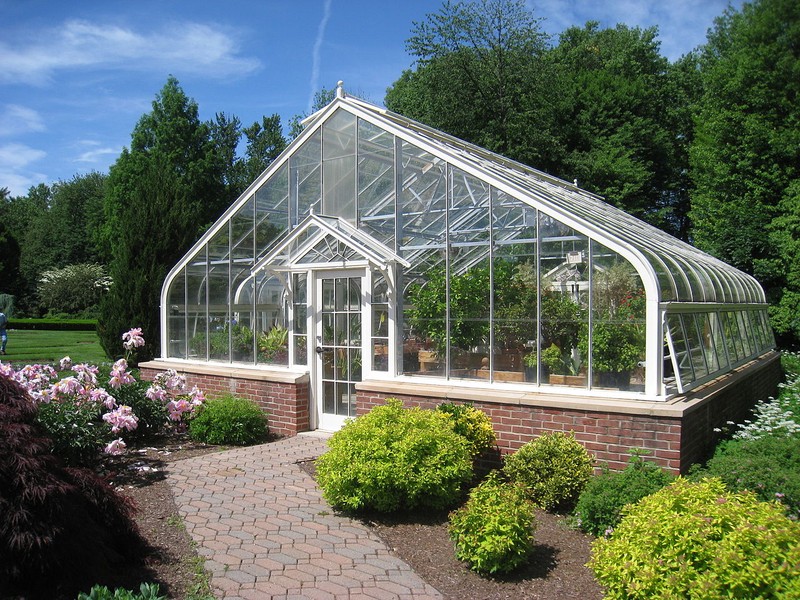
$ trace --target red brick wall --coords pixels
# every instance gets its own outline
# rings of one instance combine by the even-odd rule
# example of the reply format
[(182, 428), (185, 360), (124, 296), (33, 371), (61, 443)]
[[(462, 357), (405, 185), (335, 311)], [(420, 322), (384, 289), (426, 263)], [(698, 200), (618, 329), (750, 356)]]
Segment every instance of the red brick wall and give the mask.
[[(631, 449), (646, 448), (652, 452), (651, 457), (665, 467), (677, 472), (680, 468), (681, 423), (678, 419), (609, 413), (599, 411), (556, 409), (533, 406), (510, 405), (493, 402), (471, 402), (474, 406), (489, 415), (498, 439), (498, 446), (502, 453), (509, 453), (545, 432), (552, 431), (574, 432), (576, 438), (601, 462), (607, 463), (613, 469), (623, 468), (628, 461)], [(407, 406), (418, 406), (424, 408), (433, 408), (442, 401), (416, 396), (359, 392), (357, 402), (358, 414), (363, 414), (376, 405), (384, 403), (386, 397), (397, 397)]]
[[(661, 416), (587, 409), (548, 408), (546, 397), (531, 405), (505, 404), (500, 401), (471, 401), (474, 406), (484, 411), (491, 419), (501, 453), (508, 453), (547, 431), (574, 432), (576, 438), (601, 462), (613, 469), (625, 468), (633, 449), (646, 449), (650, 451), (649, 458), (675, 473), (685, 473), (691, 465), (706, 460), (712, 452), (721, 435), (713, 430), (724, 427), (728, 421), (740, 423), (749, 416), (752, 408), (758, 400), (775, 394), (781, 376), (780, 361), (774, 356), (760, 364), (731, 375), (727, 384), (725, 379), (688, 394), (675, 403), (679, 408), (682, 403), (692, 407), (678, 416)], [(433, 408), (444, 400), (420, 395), (359, 391), (357, 398), (357, 414), (363, 414), (389, 397), (399, 398), (407, 406)]]
[[(227, 394), (233, 394), (238, 397), (247, 398), (255, 401), (268, 413), (269, 431), (275, 434), (291, 436), (310, 429), (308, 381), (297, 384), (267, 381), (259, 379), (249, 379), (237, 374), (236, 378), (210, 374), (184, 373), (189, 387), (196, 386), (203, 391), (208, 398), (218, 397)], [(159, 372), (151, 368), (141, 368), (142, 379), (151, 380)]]

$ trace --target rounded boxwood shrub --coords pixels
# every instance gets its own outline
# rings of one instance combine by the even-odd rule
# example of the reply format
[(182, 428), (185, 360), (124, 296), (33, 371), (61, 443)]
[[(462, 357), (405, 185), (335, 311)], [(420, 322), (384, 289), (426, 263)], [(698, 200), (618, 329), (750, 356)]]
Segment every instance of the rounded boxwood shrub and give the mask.
[(741, 439), (729, 440), (721, 444), (704, 469), (699, 471), (696, 477), (709, 476), (719, 477), (731, 490), (737, 491), (750, 490), (761, 499), (766, 501), (778, 499), (785, 506), (788, 513), (796, 518), (800, 517), (800, 436), (767, 435), (757, 439)]
[(602, 535), (615, 527), (621, 518), (621, 511), (625, 505), (634, 503), (668, 485), (675, 478), (655, 464), (644, 460), (635, 454), (623, 471), (615, 472), (606, 469), (599, 475), (590, 479), (578, 499), (575, 511), (581, 529), (596, 536)]
[(473, 474), (471, 458), (467, 442), (463, 437), (454, 432), (451, 419), (441, 412), (416, 408), (405, 409), (398, 399), (387, 399), (386, 404), (374, 408), (368, 413), (346, 423), (328, 442), (329, 450), (318, 459), (316, 464), (317, 478), (326, 500), (335, 507), (351, 510), (371, 509), (386, 512), (423, 507), (440, 509), (452, 506), (460, 497), (462, 485), (469, 481)]
[(534, 546), (534, 534), (536, 527), (535, 508), (520, 486), (504, 482), (495, 470), (479, 485), (470, 492), (469, 499), (464, 506), (450, 514), (449, 534), (455, 545), (457, 558), (468, 563), (470, 568), (481, 574), (497, 574), (510, 572), (526, 562)]
[(590, 567), (605, 590), (607, 599), (640, 599), (663, 598), (699, 599), (724, 598), (800, 598), (800, 578), (796, 577), (800, 560), (800, 523), (788, 519), (778, 502), (762, 502), (749, 492), (731, 493), (720, 479), (710, 478), (695, 482), (679, 477), (672, 484), (626, 508), (623, 517), (611, 537), (598, 539), (593, 543)]
[(570, 508), (588, 481), (593, 472), (593, 458), (588, 452), (574, 437), (573, 433), (549, 432), (527, 443), (514, 453), (505, 458), (503, 471), (508, 478), (524, 486), (531, 500), (545, 510)]
[(224, 396), (220, 398), (208, 400), (189, 424), (189, 434), (192, 439), (206, 443), (212, 444), (244, 446), (261, 442), (266, 438), (268, 431), (268, 421), (267, 416), (261, 408), (252, 401), (231, 396)]
[(466, 439), (469, 444), (471, 456), (477, 456), (492, 447), (496, 440), (496, 436), (489, 416), (482, 411), (469, 404), (444, 403), (437, 406), (437, 410), (450, 416), (453, 421), (454, 431)]

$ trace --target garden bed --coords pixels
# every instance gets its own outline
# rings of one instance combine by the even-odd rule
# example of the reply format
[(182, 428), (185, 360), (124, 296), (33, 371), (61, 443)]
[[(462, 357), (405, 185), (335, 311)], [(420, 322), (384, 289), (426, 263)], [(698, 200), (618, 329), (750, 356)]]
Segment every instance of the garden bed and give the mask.
[[(509, 576), (493, 579), (480, 577), (455, 559), (453, 545), (447, 534), (447, 515), (426, 513), (400, 517), (373, 516), (364, 520), (386, 542), (392, 553), (403, 559), (427, 582), (441, 592), (446, 599), (461, 600), (472, 598), (556, 599), (574, 597), (589, 600), (602, 598), (602, 593), (592, 574), (584, 565), (588, 561), (591, 537), (568, 528), (564, 516), (538, 511), (537, 545), (529, 566)], [(219, 450), (219, 447), (195, 443), (183, 436), (165, 437), (133, 449), (123, 456), (109, 458), (104, 467), (113, 485), (137, 503), (136, 521), (150, 548), (140, 565), (132, 565), (115, 584), (136, 588), (141, 581), (155, 581), (169, 597), (178, 600), (190, 599), (189, 590), (200, 581), (195, 575), (201, 563), (181, 520), (165, 475), (170, 462)], [(306, 464), (305, 469), (313, 473), (313, 466)]]

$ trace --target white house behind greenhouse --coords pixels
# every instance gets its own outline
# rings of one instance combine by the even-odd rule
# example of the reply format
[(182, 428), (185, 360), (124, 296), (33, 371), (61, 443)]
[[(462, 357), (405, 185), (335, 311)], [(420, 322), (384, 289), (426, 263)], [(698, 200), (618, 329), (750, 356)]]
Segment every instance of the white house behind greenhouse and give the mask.
[(569, 430), (602, 460), (621, 466), (632, 448), (648, 448), (663, 465), (680, 471), (707, 452), (714, 442), (713, 428), (744, 415), (756, 400), (773, 393), (780, 373), (763, 290), (752, 277), (633, 217), (580, 188), (345, 94), (340, 84), (333, 102), (306, 120), (304, 133), (258, 178), (170, 272), (163, 285), (161, 359), (141, 365), (146, 374), (174, 367), (213, 393), (232, 392), (255, 399), (269, 412), (272, 431), (289, 435), (308, 429), (333, 430), (392, 395), (411, 405), (431, 406), (443, 402), (471, 402), (491, 415), (502, 450), (511, 450), (545, 430)]

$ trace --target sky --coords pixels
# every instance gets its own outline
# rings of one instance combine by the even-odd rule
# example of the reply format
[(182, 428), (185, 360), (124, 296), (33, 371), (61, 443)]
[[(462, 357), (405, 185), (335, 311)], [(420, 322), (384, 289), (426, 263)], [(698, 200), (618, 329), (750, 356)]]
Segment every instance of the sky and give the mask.
[[(0, 188), (7, 187), (13, 196), (25, 195), (31, 186), (71, 180), (75, 175), (98, 171), (106, 174), (124, 146), (129, 146), (131, 133), (140, 117), (151, 110), (152, 103), (170, 75), (176, 77), (186, 94), (197, 102), (202, 120), (212, 120), (217, 112), (237, 117), (246, 127), (266, 115), (279, 114), (285, 126), (294, 115), (310, 113), (314, 93), (323, 87), (332, 89), (343, 79), (345, 90), (381, 106), (387, 88), (414, 62), (404, 47), (414, 23), (441, 9), (442, 0), (0, 0)], [(658, 26), (662, 54), (673, 61), (705, 42), (707, 31), (728, 5), (728, 0), (526, 0), (545, 32), (555, 37), (566, 28), (595, 20), (603, 27), (613, 27), (618, 23), (641, 27)], [(734, 7), (741, 8), (742, 0), (731, 0)]]

